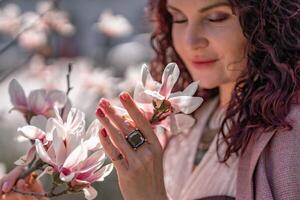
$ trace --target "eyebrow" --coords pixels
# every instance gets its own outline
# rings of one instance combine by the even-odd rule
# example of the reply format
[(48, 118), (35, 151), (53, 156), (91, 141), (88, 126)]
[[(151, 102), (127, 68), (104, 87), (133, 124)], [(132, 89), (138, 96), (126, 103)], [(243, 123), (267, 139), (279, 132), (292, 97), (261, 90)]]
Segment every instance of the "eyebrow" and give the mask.
[[(214, 8), (218, 7), (225, 6), (231, 7), (231, 4), (227, 2), (220, 2), (213, 4), (202, 8), (198, 11), (201, 13), (202, 13)], [(167, 7), (173, 10), (179, 11), (180, 13), (180, 10), (179, 9), (174, 7), (170, 5), (167, 5)]]

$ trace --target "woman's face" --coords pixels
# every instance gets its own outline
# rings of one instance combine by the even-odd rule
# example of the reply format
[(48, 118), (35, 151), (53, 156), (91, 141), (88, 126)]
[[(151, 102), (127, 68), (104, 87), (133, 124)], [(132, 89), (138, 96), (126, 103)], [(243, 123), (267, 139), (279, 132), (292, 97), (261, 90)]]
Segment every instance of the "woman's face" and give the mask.
[(235, 82), (237, 78), (245, 67), (247, 62), (246, 55), (246, 43), (247, 41), (242, 32), (238, 17), (233, 14), (231, 6), (227, 0), (167, 0), (167, 8), (173, 19), (172, 38), (175, 49), (183, 61), (194, 80), (199, 81), (199, 85), (203, 88), (210, 89), (229, 83)]

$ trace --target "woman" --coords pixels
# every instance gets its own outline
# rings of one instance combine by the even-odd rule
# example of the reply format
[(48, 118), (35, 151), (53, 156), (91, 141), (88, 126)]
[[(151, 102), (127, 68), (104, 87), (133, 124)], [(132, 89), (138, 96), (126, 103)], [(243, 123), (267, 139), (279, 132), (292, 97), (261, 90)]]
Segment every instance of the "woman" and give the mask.
[[(180, 90), (193, 80), (198, 81), (201, 89), (199, 93), (207, 101), (193, 114), (198, 121), (193, 128), (171, 138), (163, 151), (150, 125), (137, 108), (128, 93), (124, 92), (120, 95), (120, 100), (135, 123), (135, 127), (129, 124), (113, 110), (108, 100), (102, 99), (96, 113), (97, 117), (104, 127), (100, 132), (100, 140), (107, 154), (114, 164), (118, 175), (120, 188), (124, 199), (152, 199), (244, 199), (299, 199), (300, 171), (299, 123), (300, 111), (297, 93), (299, 89), (300, 49), (300, 2), (288, 0), (264, 0), (260, 1), (240, 0), (151, 0), (150, 5), (150, 13), (155, 25), (152, 42), (157, 55), (152, 65), (153, 74), (159, 77), (163, 66), (170, 61), (176, 61), (181, 68), (181, 79), (177, 86)], [(14, 181), (17, 173), (12, 173), (4, 180)], [(140, 136), (137, 141), (132, 140), (133, 136)]]

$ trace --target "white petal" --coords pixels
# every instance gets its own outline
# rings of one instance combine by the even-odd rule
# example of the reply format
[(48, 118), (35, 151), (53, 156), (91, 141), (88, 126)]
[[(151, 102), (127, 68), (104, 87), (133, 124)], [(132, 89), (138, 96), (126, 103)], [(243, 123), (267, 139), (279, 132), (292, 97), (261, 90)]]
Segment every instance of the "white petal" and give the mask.
[(56, 128), (53, 133), (53, 143), (52, 143), (55, 153), (56, 160), (56, 164), (59, 166), (63, 165), (64, 162), (66, 158), (66, 149), (63, 138), (58, 134)]
[(158, 90), (161, 84), (154, 80), (150, 73), (150, 72), (146, 64), (145, 63), (142, 67), (142, 86), (145, 88), (152, 90)]
[(20, 106), (27, 107), (27, 100), (25, 94), (25, 93), (22, 87), (18, 82), (17, 80), (13, 79), (9, 84), (9, 91), (10, 99), (13, 105), (16, 106)]
[(199, 97), (181, 96), (177, 96), (179, 97), (175, 97), (168, 99), (170, 102), (172, 106), (175, 110), (174, 112), (176, 113), (178, 112), (182, 112), (185, 114), (189, 114), (193, 112), (202, 104), (203, 100), (203, 98)]
[(171, 91), (173, 88), (179, 77), (180, 72), (178, 67), (176, 63), (170, 63), (165, 67), (162, 78), (162, 84), (159, 93), (164, 96), (168, 97), (170, 95)]
[(44, 113), (49, 107), (49, 106), (46, 102), (46, 91), (42, 89), (40, 90), (36, 90), (32, 91), (29, 95), (28, 102), (29, 109), (36, 114), (44, 114)]
[(173, 93), (170, 94), (169, 98), (180, 96), (193, 96), (196, 92), (198, 88), (198, 81), (197, 83), (196, 81), (192, 83), (185, 88), (184, 91), (177, 92)]
[(50, 157), (46, 151), (43, 145), (40, 140), (35, 140), (35, 145), (37, 154), (38, 154), (42, 161), (43, 161), (51, 165), (55, 166), (55, 164)]
[(70, 130), (71, 128), (72, 133), (82, 132), (84, 130), (85, 126), (85, 114), (81, 111), (75, 108), (72, 108), (68, 115), (67, 120), (67, 125)]
[(134, 91), (133, 97), (134, 101), (141, 103), (150, 103), (152, 102), (152, 98), (147, 95), (145, 95), (145, 89), (142, 85), (138, 83), (135, 88)]
[(100, 120), (95, 119), (90, 125), (88, 128), (84, 137), (84, 139), (87, 139), (95, 135), (98, 135), (98, 132), (101, 127), (101, 125), (99, 121)]
[(166, 99), (166, 97), (162, 95), (158, 92), (156, 91), (147, 90), (143, 91), (146, 92), (144, 93), (150, 96), (155, 99), (162, 100)]
[(75, 176), (75, 173), (73, 172), (68, 175), (64, 175), (63, 173), (60, 173), (60, 179), (65, 182), (69, 182), (72, 181)]
[(70, 168), (69, 169), (74, 167), (87, 158), (88, 154), (88, 152), (86, 148), (83, 144), (81, 144), (72, 151), (67, 158), (64, 163), (63, 167), (68, 168)]
[(22, 132), (22, 133), (24, 136), (25, 137), (32, 140), (37, 139), (41, 139), (46, 135), (44, 131), (34, 126), (28, 125), (20, 128), (18, 128), (18, 131)]
[(92, 200), (96, 198), (97, 196), (97, 191), (91, 186), (84, 188), (83, 191), (86, 199), (88, 200)]

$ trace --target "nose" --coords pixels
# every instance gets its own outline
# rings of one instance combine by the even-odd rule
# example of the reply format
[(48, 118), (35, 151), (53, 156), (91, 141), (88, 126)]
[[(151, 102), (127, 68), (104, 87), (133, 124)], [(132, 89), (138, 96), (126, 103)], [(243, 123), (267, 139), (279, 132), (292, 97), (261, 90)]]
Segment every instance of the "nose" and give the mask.
[(195, 50), (207, 47), (209, 45), (209, 41), (205, 35), (203, 30), (199, 25), (191, 24), (187, 27), (185, 34), (185, 42), (187, 46), (190, 50)]

